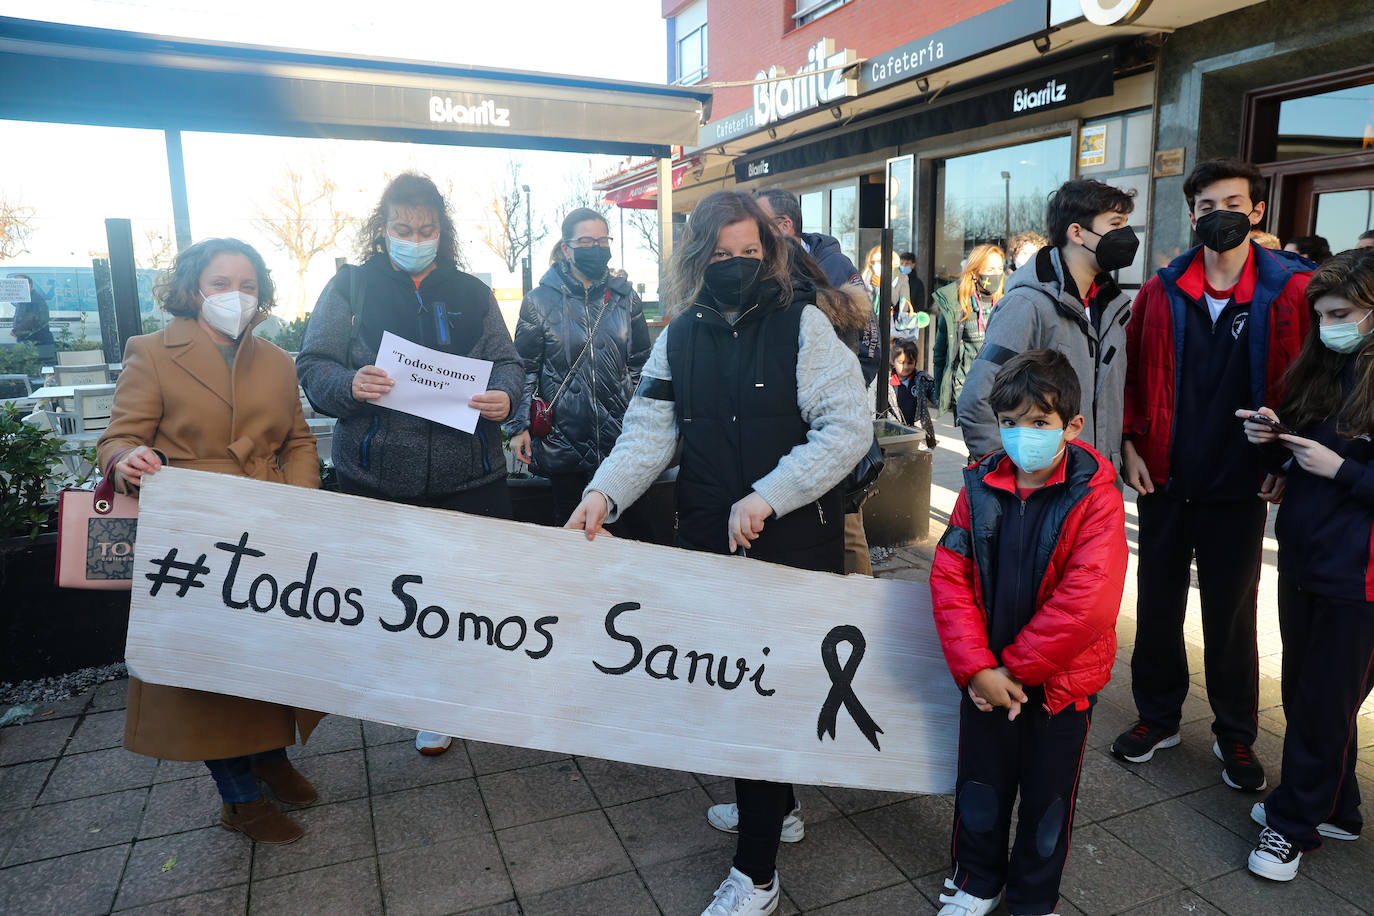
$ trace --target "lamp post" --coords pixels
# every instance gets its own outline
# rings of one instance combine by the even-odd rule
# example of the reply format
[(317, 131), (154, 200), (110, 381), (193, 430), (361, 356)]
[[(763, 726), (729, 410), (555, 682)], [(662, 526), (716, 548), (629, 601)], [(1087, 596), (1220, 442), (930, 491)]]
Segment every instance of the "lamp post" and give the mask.
[(522, 263), (522, 283), (523, 293), (528, 295), (532, 289), (532, 234), (530, 186), (526, 184), (521, 186), (525, 197), (526, 211), (525, 256)]
[(1003, 246), (1007, 244), (1010, 238), (1010, 192), (1009, 188), (1011, 175), (1009, 171), (1002, 171), (1001, 176), (1004, 181), (1005, 191), (1004, 226)]

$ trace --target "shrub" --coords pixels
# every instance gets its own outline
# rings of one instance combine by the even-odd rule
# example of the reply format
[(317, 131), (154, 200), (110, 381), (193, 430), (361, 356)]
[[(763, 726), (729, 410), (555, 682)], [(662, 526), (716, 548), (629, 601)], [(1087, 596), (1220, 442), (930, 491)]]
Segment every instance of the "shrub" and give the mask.
[(51, 469), (61, 453), (61, 442), (51, 431), (23, 423), (21, 415), (13, 405), (5, 405), (0, 411), (0, 537), (27, 536), (34, 539), (49, 521), (50, 512), (47, 506), (47, 484)]

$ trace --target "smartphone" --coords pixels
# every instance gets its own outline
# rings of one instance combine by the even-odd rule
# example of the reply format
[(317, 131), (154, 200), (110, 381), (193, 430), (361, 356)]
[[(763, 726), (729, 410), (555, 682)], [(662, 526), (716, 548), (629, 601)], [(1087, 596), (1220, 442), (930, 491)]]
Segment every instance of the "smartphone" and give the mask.
[(1267, 416), (1256, 413), (1245, 419), (1260, 423), (1270, 427), (1275, 433), (1282, 434), (1296, 435), (1295, 430), (1274, 419)]

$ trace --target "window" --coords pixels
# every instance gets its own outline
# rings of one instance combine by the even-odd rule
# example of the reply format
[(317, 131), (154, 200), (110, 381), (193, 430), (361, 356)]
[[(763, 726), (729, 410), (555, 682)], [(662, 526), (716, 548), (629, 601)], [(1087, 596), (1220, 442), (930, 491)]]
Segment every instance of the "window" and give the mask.
[(676, 65), (677, 83), (685, 85), (699, 83), (707, 78), (708, 47), (707, 8), (706, 0), (698, 0), (677, 14), (673, 21), (676, 40)]
[(1374, 82), (1282, 101), (1278, 107), (1278, 134), (1275, 160), (1283, 160), (1363, 151), (1374, 148)]
[(792, 16), (796, 26), (802, 26), (846, 4), (851, 0), (796, 0), (796, 9)]
[(1044, 234), (1047, 195), (1070, 177), (1072, 146), (1070, 137), (1063, 136), (946, 159), (937, 163), (935, 175), (935, 252), (934, 275), (937, 285), (957, 280), (966, 257), (973, 247), (987, 243), (1005, 245), (1009, 236), (1028, 229)]

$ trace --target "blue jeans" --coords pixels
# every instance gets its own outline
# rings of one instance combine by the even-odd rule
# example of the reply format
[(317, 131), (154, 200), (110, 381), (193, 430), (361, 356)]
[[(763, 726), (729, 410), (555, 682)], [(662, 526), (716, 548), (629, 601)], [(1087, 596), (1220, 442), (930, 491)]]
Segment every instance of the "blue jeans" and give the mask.
[(204, 761), (216, 784), (223, 802), (231, 804), (240, 804), (254, 801), (260, 797), (260, 791), (256, 777), (252, 769), (253, 763), (262, 764), (286, 759), (285, 747), (254, 754), (231, 758)]

